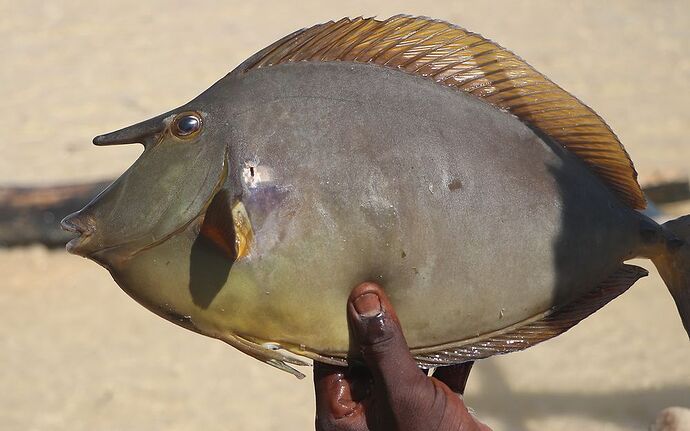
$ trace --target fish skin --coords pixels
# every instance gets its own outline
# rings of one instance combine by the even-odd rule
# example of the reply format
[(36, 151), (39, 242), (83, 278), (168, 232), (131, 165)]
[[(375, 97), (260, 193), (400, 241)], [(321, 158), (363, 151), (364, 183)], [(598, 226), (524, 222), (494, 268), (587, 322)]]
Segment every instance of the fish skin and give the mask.
[[(194, 111), (203, 115), (204, 131), (183, 145), (166, 132), (144, 151), (142, 158), (152, 157), (147, 166), (172, 164), (186, 176), (176, 179), (180, 190), (164, 221), (139, 219), (126, 236), (137, 239), (136, 248), (123, 241), (121, 228), (108, 235), (108, 213), (98, 210), (101, 204), (126, 218), (130, 202), (138, 202), (140, 212), (158, 191), (128, 177), (136, 166), (75, 218), (88, 218), (109, 248), (76, 250), (104, 265), (124, 291), (152, 311), (184, 327), (222, 340), (276, 367), (289, 358), (263, 345), (270, 342), (299, 355), (338, 363), (348, 356), (349, 338), (344, 305), (352, 287), (368, 279), (383, 285), (396, 309), (412, 351), (426, 351), (504, 328), (582, 298), (632, 257), (658, 253), (640, 233), (640, 223), (650, 221), (621, 202), (583, 162), (548, 137), (508, 114), (478, 99), (423, 78), (375, 65), (343, 62), (300, 62), (229, 74), (194, 100), (170, 113)], [(231, 200), (243, 202), (254, 228), (248, 256), (235, 261), (199, 234), (204, 213), (220, 187)], [(184, 169), (186, 160), (167, 153), (156, 161), (156, 148), (168, 145), (186, 149), (176, 154), (196, 154), (196, 169)], [(172, 226), (147, 246), (140, 241), (152, 226)], [(248, 165), (269, 173), (258, 185), (245, 174)], [(197, 191), (181, 185), (192, 180), (201, 185)]]

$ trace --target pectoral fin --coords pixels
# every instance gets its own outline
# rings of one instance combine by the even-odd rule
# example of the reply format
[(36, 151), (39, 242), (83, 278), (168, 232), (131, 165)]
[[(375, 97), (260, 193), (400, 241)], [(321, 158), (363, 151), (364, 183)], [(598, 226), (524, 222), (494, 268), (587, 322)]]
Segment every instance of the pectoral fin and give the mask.
[(207, 210), (199, 233), (212, 243), (230, 259), (236, 260), (248, 255), (253, 238), (253, 232), (251, 222), (245, 208), (240, 200), (231, 205), (231, 199), (225, 190), (221, 190), (214, 198)]

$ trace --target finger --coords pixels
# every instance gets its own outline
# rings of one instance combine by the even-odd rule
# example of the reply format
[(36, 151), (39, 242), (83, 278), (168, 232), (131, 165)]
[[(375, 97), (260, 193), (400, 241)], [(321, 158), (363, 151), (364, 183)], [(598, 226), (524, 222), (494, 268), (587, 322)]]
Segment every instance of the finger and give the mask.
[(326, 414), (336, 419), (351, 415), (356, 408), (356, 404), (352, 399), (350, 388), (345, 376), (346, 369), (344, 368), (314, 362), (314, 380), (317, 408), (317, 415)]
[(363, 358), (377, 383), (383, 383), (392, 389), (409, 387), (427, 379), (417, 366), (410, 353), (396, 314), (390, 302), (381, 287), (373, 283), (365, 283), (353, 289), (348, 302), (348, 314), (351, 327), (355, 340), (360, 348)]
[(433, 377), (447, 385), (452, 391), (460, 395), (464, 394), (465, 389), (470, 372), (474, 363), (473, 361), (450, 366), (439, 367), (433, 372)]
[(338, 367), (314, 362), (314, 381), (316, 400), (316, 417), (315, 422), (317, 431), (366, 431), (365, 421), (362, 412), (362, 406), (353, 399), (351, 386), (346, 377), (346, 368)]

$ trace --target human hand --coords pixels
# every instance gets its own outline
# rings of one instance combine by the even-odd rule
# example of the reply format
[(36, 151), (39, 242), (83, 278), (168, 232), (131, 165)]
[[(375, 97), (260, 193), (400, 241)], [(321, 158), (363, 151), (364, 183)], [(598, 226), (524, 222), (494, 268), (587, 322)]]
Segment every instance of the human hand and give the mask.
[(314, 377), (316, 396), (316, 431), (491, 431), (488, 427), (475, 419), (468, 411), (461, 397), (452, 391), (451, 386), (462, 392), (469, 367), (457, 367), (455, 372), (449, 367), (440, 374), (441, 378), (429, 377), (417, 366), (410, 353), (394, 309), (382, 289), (374, 283), (365, 283), (353, 289), (348, 301), (347, 312), (354, 343), (359, 347), (367, 368), (343, 368), (314, 362)]

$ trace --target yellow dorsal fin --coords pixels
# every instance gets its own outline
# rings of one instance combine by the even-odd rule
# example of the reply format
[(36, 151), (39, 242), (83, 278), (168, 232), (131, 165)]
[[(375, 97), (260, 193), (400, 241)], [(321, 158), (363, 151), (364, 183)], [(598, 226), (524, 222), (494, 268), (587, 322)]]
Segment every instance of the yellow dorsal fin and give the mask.
[(643, 209), (646, 205), (632, 161), (617, 137), (604, 121), (590, 108), (538, 72), (518, 56), (479, 35), (442, 21), (406, 16), (395, 16), (384, 21), (368, 18), (344, 19), (315, 26), (295, 33), (271, 45), (243, 66), (245, 71), (284, 63), (302, 61), (347, 61), (377, 64), (433, 79), (437, 83), (462, 90), (516, 116), (522, 121), (536, 127), (583, 160), (604, 182), (608, 184), (622, 201), (634, 208)]

